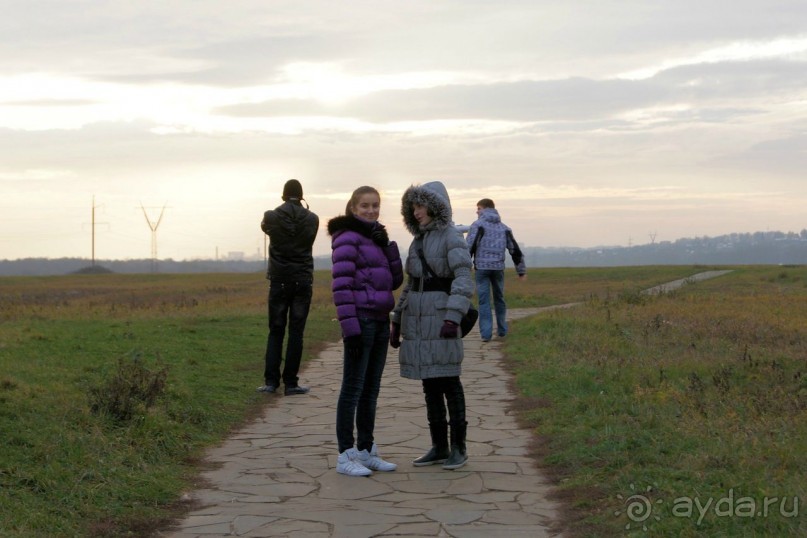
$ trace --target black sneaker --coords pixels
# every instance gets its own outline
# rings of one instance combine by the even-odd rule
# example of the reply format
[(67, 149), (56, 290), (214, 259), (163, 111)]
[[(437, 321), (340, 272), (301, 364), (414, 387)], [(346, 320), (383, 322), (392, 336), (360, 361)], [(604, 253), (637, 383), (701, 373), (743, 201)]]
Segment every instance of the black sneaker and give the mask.
[(310, 390), (310, 387), (305, 386), (297, 385), (299, 386), (295, 386), (289, 387), (288, 385), (285, 389), (285, 396), (293, 395), (307, 394)]
[(257, 390), (258, 392), (273, 393), (275, 393), (277, 389), (277, 386), (269, 384), (268, 384), (258, 387)]

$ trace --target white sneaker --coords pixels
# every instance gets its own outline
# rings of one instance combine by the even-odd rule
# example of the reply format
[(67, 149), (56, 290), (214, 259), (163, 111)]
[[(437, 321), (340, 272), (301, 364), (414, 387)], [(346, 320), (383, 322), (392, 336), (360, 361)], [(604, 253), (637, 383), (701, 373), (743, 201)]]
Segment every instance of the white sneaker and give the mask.
[(392, 463), (384, 460), (378, 456), (378, 450), (377, 446), (374, 442), (370, 451), (364, 450), (357, 452), (357, 460), (362, 466), (375, 471), (380, 471), (387, 472), (397, 470), (397, 464)]
[(337, 472), (343, 474), (350, 476), (368, 476), (372, 474), (371, 470), (359, 463), (358, 458), (359, 453), (355, 448), (351, 448), (339, 454), (336, 467)]

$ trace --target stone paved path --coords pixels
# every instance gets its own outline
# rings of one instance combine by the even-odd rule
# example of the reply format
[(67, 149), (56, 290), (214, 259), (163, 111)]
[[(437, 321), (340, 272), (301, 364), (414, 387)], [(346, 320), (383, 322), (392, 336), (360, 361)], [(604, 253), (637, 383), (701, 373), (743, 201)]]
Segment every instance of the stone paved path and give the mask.
[[(431, 446), (420, 382), (400, 378), (396, 351), (390, 349), (379, 401), (375, 436), (383, 458), (398, 464), (396, 472), (375, 474), (370, 477), (349, 477), (336, 473), (335, 409), (341, 382), (341, 343), (333, 345), (306, 366), (301, 375), (302, 382), (311, 386), (311, 394), (299, 396), (266, 395), (272, 401), (260, 419), (250, 424), (208, 454), (207, 460), (217, 467), (203, 475), (210, 486), (191, 494), (204, 507), (190, 513), (174, 530), (163, 535), (177, 538), (227, 536), (345, 537), (398, 536), (440, 536), (463, 537), (520, 536), (534, 538), (556, 535), (549, 531), (558, 507), (546, 497), (550, 489), (527, 454), (530, 432), (520, 429), (507, 409), (513, 397), (508, 392), (508, 375), (502, 369), (499, 342), (482, 343), (477, 329), (464, 339), (466, 352), (462, 379), (466, 393), (469, 462), (462, 468), (451, 472), (436, 466), (415, 468), (410, 462)], [(537, 313), (537, 309), (509, 310), (508, 319)]]
[[(410, 463), (430, 446), (420, 382), (399, 377), (396, 351), (391, 348), (380, 394), (375, 436), (383, 457), (399, 465), (394, 473), (376, 473), (370, 477), (349, 477), (336, 473), (335, 411), (341, 379), (341, 343), (329, 347), (300, 374), (303, 381), (311, 386), (311, 394), (299, 396), (266, 395), (272, 401), (260, 419), (247, 426), (209, 454), (207, 460), (217, 468), (203, 474), (210, 486), (191, 494), (204, 507), (192, 512), (171, 531), (162, 535), (177, 538), (228, 536), (267, 537), (329, 537), (438, 536), (464, 538), (487, 537), (556, 537), (551, 529), (559, 507), (547, 498), (551, 489), (526, 453), (531, 433), (518, 427), (508, 408), (513, 397), (508, 393), (508, 376), (501, 366), (500, 343), (481, 343), (477, 328), (466, 338), (462, 380), (466, 391), (469, 463), (456, 471), (447, 471), (438, 466), (414, 468)], [(662, 293), (696, 281), (719, 276), (729, 271), (709, 271), (650, 289), (646, 293)], [(573, 307), (579, 302), (538, 309), (508, 309), (508, 319), (515, 319), (551, 309)]]

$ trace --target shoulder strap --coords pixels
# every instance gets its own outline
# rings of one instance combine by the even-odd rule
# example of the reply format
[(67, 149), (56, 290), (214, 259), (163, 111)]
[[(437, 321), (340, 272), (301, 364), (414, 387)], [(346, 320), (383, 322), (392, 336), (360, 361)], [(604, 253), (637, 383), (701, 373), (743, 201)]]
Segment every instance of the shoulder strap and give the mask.
[(422, 246), (417, 249), (418, 258), (419, 257), (424, 270), (429, 278), (437, 278), (437, 276), (432, 269), (428, 264), (425, 258), (424, 252)]

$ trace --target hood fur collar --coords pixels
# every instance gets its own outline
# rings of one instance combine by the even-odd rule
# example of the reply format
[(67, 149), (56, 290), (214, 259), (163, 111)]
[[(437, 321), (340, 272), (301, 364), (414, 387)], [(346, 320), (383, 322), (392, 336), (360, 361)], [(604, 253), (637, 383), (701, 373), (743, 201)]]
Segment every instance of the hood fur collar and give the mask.
[(417, 204), (426, 206), (434, 218), (430, 226), (440, 229), (453, 225), (453, 216), (449, 197), (445, 187), (439, 180), (421, 185), (412, 185), (405, 192), (402, 198), (401, 211), (405, 227), (414, 236), (420, 236), (422, 231), (413, 213), (413, 206)]
[(368, 237), (370, 237), (372, 231), (376, 224), (360, 220), (352, 216), (342, 215), (333, 218), (328, 221), (327, 228), (328, 234), (332, 236), (343, 231), (352, 231)]

